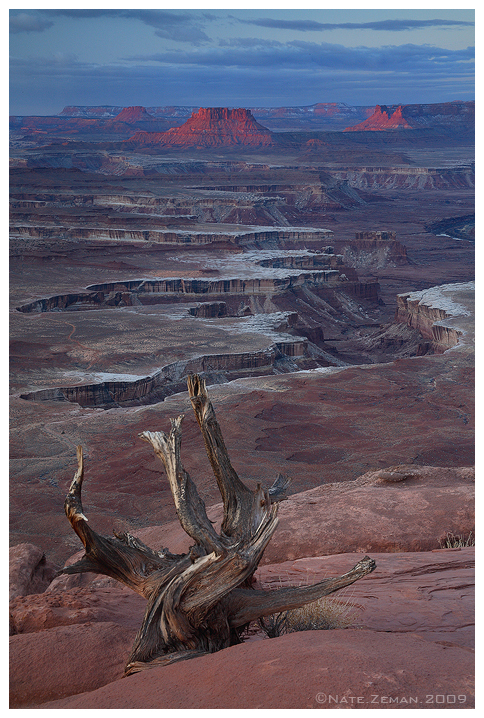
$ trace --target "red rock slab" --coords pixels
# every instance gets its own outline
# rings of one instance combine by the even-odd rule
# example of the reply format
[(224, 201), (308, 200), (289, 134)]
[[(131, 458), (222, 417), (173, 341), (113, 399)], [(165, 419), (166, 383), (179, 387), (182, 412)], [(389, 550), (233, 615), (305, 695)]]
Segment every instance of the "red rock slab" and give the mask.
[(239, 645), (196, 659), (146, 671), (88, 693), (45, 704), (41, 708), (78, 709), (99, 708), (106, 709), (243, 709), (390, 708), (473, 707), (473, 655), (463, 649), (429, 643), (412, 634), (391, 634), (360, 630), (333, 630), (295, 633), (276, 638)]
[(475, 525), (474, 498), (474, 471), (471, 467), (453, 468), (404, 465), (366, 473), (355, 481), (326, 484), (292, 496), (280, 506), (278, 527), (262, 559), (262, 563), (275, 563), (290, 558), (341, 553), (346, 551), (369, 552), (428, 551), (438, 547), (447, 534), (469, 536)]
[(57, 570), (56, 566), (46, 559), (44, 552), (39, 547), (29, 543), (23, 543), (9, 548), (9, 596), (10, 600), (18, 596), (43, 592), (52, 580)]
[[(474, 645), (474, 587), (475, 581), (474, 566), (475, 548), (441, 549), (429, 552), (381, 553), (369, 553), (378, 566), (372, 573), (346, 588), (323, 600), (324, 609), (331, 611), (333, 601), (346, 607), (343, 617), (353, 626), (361, 626), (379, 632), (412, 633), (426, 640), (445, 645), (457, 645), (471, 650)], [(274, 565), (260, 567), (256, 574), (257, 583), (267, 590), (288, 586), (312, 584), (328, 577), (340, 575), (349, 570), (363, 557), (359, 554), (347, 553), (333, 556), (306, 558)]]
[[(147, 601), (142, 597), (123, 585), (110, 579), (103, 581), (104, 577), (94, 576), (99, 580), (85, 588), (77, 588), (63, 589), (62, 584), (58, 584), (57, 588), (37, 595), (21, 596), (10, 602), (10, 612), (11, 634), (23, 634), (41, 631), (59, 626), (97, 622), (112, 622), (129, 629), (138, 630), (142, 623)], [(98, 585), (102, 583), (107, 584), (109, 580), (109, 585)]]
[(35, 633), (22, 634), (10, 636), (10, 708), (25, 708), (78, 693), (94, 690), (121, 677), (133, 642), (136, 634), (136, 630), (120, 626), (113, 622), (95, 622), (77, 625), (59, 626)]

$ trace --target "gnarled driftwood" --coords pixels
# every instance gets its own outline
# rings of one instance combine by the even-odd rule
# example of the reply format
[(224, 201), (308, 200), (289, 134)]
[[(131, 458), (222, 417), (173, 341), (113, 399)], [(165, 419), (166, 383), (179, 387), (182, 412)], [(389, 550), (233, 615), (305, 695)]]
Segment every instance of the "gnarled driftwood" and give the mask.
[(288, 479), (280, 474), (270, 489), (264, 491), (259, 484), (253, 492), (241, 481), (231, 464), (215, 414), (202, 379), (194, 374), (188, 378), (188, 390), (210, 462), (223, 500), (224, 516), (220, 534), (215, 531), (194, 483), (182, 465), (180, 456), (182, 416), (171, 420), (171, 433), (144, 431), (139, 437), (151, 444), (165, 468), (180, 524), (194, 542), (187, 554), (175, 555), (164, 549), (156, 552), (128, 533), (103, 538), (90, 527), (82, 509), (81, 490), (84, 472), (82, 446), (77, 448), (78, 467), (65, 501), (66, 516), (85, 547), (85, 554), (78, 562), (63, 569), (60, 573), (69, 574), (90, 571), (113, 577), (147, 598), (146, 612), (125, 670), (126, 674), (214, 652), (240, 642), (240, 635), (249, 622), (274, 613), (301, 606), (349, 585), (375, 568), (375, 562), (368, 557), (362, 558), (351, 571), (336, 578), (329, 578), (311, 586), (288, 588), (273, 591), (253, 590), (250, 582), (276, 527), (278, 502), (284, 498)]

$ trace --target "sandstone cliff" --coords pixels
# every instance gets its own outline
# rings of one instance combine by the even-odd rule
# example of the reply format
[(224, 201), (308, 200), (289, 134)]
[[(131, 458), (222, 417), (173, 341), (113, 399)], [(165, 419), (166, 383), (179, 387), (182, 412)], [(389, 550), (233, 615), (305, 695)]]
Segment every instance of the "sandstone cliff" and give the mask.
[(233, 146), (241, 145), (248, 146), (269, 146), (273, 144), (271, 132), (257, 122), (249, 110), (239, 108), (235, 109), (223, 108), (200, 108), (199, 112), (194, 112), (188, 120), (181, 126), (162, 133), (148, 133), (138, 132), (127, 141), (131, 144), (143, 145), (202, 147)]
[(396, 110), (393, 110), (384, 105), (377, 105), (372, 115), (364, 121), (353, 127), (346, 128), (345, 131), (369, 131), (404, 129), (412, 129), (411, 125), (405, 119), (402, 114), (402, 105), (398, 106)]
[(473, 330), (472, 318), (475, 286), (473, 282), (462, 284), (455, 284), (443, 285), (425, 290), (401, 294), (397, 296), (396, 322), (404, 323), (420, 332), (433, 352), (441, 353), (459, 344), (465, 347), (472, 340)]

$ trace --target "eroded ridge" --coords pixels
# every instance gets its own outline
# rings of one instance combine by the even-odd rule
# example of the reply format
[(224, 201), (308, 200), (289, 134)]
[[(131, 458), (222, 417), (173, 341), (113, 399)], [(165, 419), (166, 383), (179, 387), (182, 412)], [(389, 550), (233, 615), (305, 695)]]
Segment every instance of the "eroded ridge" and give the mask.
[[(355, 270), (345, 263), (342, 255), (335, 254), (332, 247), (328, 246), (319, 251), (309, 251), (299, 254), (286, 253), (258, 259), (248, 254), (241, 272), (247, 272), (247, 266), (254, 265), (249, 276), (204, 279), (179, 277), (152, 279), (132, 279), (89, 285), (87, 291), (42, 298), (16, 308), (23, 313), (34, 313), (57, 310), (117, 307), (172, 302), (175, 294), (177, 300), (189, 301), (198, 295), (216, 296), (227, 295), (245, 297), (280, 294), (303, 287), (341, 289), (352, 295), (378, 299), (378, 286), (376, 281), (360, 281)], [(286, 273), (288, 269), (297, 270), (297, 273)]]

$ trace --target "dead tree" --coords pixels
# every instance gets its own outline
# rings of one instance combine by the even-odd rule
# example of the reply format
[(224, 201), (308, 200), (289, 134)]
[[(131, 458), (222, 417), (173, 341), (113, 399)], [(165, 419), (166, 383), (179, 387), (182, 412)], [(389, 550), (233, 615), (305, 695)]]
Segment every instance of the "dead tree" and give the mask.
[(219, 534), (214, 529), (194, 483), (182, 465), (180, 456), (182, 415), (172, 420), (170, 433), (144, 431), (139, 437), (150, 443), (165, 467), (179, 521), (194, 543), (186, 554), (176, 555), (165, 549), (155, 551), (128, 533), (105, 537), (98, 535), (89, 525), (81, 504), (81, 489), (84, 471), (82, 447), (77, 447), (78, 467), (65, 501), (65, 510), (72, 527), (84, 545), (85, 553), (78, 562), (61, 570), (65, 574), (95, 572), (114, 578), (148, 599), (146, 611), (125, 670), (126, 674), (211, 653), (241, 642), (241, 633), (250, 622), (275, 613), (298, 607), (345, 587), (374, 570), (375, 562), (366, 556), (350, 571), (336, 578), (328, 578), (312, 586), (283, 588), (272, 591), (256, 590), (251, 587), (253, 575), (277, 525), (278, 502), (285, 497), (287, 478), (279, 475), (270, 490), (263, 490), (259, 484), (253, 492), (240, 479), (231, 464), (215, 414), (202, 379), (195, 375), (188, 377), (189, 394), (223, 502), (224, 518)]

